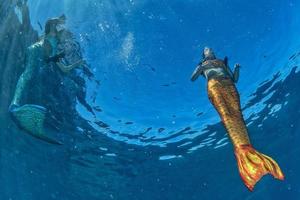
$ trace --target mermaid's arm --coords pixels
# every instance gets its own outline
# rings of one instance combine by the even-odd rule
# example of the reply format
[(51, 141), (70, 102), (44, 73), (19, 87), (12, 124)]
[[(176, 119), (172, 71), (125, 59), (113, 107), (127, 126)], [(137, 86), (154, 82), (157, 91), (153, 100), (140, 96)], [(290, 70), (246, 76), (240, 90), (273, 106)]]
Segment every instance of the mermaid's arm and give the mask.
[[(64, 51), (60, 51), (60, 52), (53, 56), (51, 56), (45, 59), (47, 63), (54, 62), (59, 62), (61, 58), (64, 58), (65, 56), (65, 55)], [(50, 54), (49, 51), (48, 53)]]
[(78, 60), (78, 61), (70, 65), (64, 65), (63, 63), (59, 62), (56, 63), (59, 68), (65, 73), (67, 73), (71, 71), (73, 69), (82, 65), (83, 63), (84, 65), (84, 61), (82, 60)]
[(223, 61), (226, 66), (228, 66), (228, 57), (226, 55)]
[(191, 81), (193, 81), (197, 80), (198, 77), (203, 73), (204, 69), (203, 64), (202, 66), (202, 62), (198, 64), (191, 77)]
[(225, 69), (232, 80), (233, 82), (237, 83), (239, 78), (239, 70), (240, 66), (239, 64), (235, 64), (234, 68), (234, 72), (233, 73), (228, 64), (228, 57), (225, 57), (223, 61), (225, 65)]
[(240, 64), (235, 64), (234, 68), (233, 79), (235, 83), (237, 83), (239, 79), (240, 69)]

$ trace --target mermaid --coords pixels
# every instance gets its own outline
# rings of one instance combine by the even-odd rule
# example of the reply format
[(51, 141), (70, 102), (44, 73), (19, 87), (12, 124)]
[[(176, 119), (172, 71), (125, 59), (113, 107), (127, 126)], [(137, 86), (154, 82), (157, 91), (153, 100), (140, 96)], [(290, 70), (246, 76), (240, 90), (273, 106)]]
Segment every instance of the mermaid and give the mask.
[(238, 82), (240, 65), (239, 64), (235, 64), (233, 73), (228, 65), (228, 60), (226, 56), (224, 60), (217, 59), (212, 49), (205, 46), (203, 53), (203, 59), (192, 74), (191, 81), (195, 81), (202, 74), (207, 80), (207, 90), (209, 99), (219, 114), (233, 144), (236, 158), (240, 175), (246, 186), (251, 191), (253, 191), (255, 185), (264, 175), (269, 174), (273, 175), (277, 179), (283, 180), (284, 176), (278, 164), (271, 158), (255, 150), (251, 144), (243, 117), (240, 104), (240, 96), (234, 84)]
[[(61, 38), (61, 34), (64, 30), (64, 26), (66, 18), (63, 14), (61, 17), (54, 18), (47, 20), (45, 27), (45, 34), (40, 41), (30, 46), (27, 50), (25, 70), (20, 77), (17, 84), (14, 96), (10, 105), (9, 110), (13, 119), (19, 127), (25, 130), (25, 131), (33, 136), (53, 144), (60, 144), (60, 142), (50, 137), (45, 130), (44, 125), (46, 118), (47, 110), (46, 106), (39, 103), (28, 103), (27, 99), (28, 93), (35, 93), (35, 95), (44, 94), (50, 91), (40, 91), (43, 86), (42, 82), (45, 82), (45, 76), (41, 76), (42, 73), (53, 72), (45, 75), (48, 76), (54, 75), (58, 68), (62, 73), (67, 74), (72, 70), (84, 64), (84, 60), (79, 60), (69, 65), (64, 64), (62, 61), (66, 53), (64, 50), (60, 51), (59, 46)], [(39, 82), (37, 84), (33, 84), (34, 80)], [(56, 81), (60, 83), (60, 80)], [(44, 99), (42, 95), (41, 99)]]

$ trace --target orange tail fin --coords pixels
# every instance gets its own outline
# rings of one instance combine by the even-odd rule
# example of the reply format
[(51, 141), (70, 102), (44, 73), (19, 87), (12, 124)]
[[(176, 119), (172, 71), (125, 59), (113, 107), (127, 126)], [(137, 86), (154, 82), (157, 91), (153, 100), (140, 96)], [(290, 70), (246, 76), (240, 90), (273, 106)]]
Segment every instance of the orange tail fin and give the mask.
[(242, 179), (249, 190), (252, 192), (255, 185), (261, 178), (263, 176), (269, 173), (270, 174), (274, 177), (278, 179), (283, 180), (284, 179), (284, 175), (281, 170), (278, 164), (271, 158), (263, 154), (258, 152), (250, 145), (242, 145), (240, 146), (235, 148), (235, 153), (238, 164), (239, 171)]

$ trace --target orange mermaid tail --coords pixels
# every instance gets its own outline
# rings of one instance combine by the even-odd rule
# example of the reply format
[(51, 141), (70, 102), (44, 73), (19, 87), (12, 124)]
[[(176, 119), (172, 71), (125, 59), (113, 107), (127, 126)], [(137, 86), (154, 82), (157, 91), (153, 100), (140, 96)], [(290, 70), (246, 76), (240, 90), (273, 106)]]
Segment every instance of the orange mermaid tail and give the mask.
[(240, 100), (239, 95), (236, 88), (234, 84), (230, 79), (222, 78), (208, 80), (207, 86), (209, 99), (214, 106), (218, 112), (234, 146), (239, 171), (242, 179), (249, 190), (252, 191), (255, 185), (260, 179), (263, 176), (267, 174), (272, 174), (276, 178), (282, 180), (285, 178), (278, 164), (271, 158), (263, 154), (256, 151), (251, 145), (248, 135), (246, 126), (243, 117), (240, 105)]
[(246, 185), (250, 191), (253, 191), (253, 189), (255, 185), (261, 178), (263, 176), (267, 174), (271, 174), (274, 177), (280, 180), (284, 180), (284, 176), (280, 168), (276, 162), (271, 158), (263, 154), (258, 152), (250, 145), (243, 145), (241, 146), (240, 146), (235, 149), (235, 153), (238, 164), (240, 175)]

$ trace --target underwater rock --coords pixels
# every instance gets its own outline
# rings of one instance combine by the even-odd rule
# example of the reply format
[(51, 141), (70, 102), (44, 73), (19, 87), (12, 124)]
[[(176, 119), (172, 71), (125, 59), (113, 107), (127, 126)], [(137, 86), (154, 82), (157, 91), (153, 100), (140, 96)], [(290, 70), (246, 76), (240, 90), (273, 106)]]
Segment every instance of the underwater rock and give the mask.
[(15, 11), (12, 1), (8, 0), (2, 0), (0, 7), (0, 70), (1, 77), (0, 84), (0, 113), (7, 113), (7, 109), (14, 93), (16, 84), (18, 79), (24, 68), (25, 52), (28, 46), (29, 46), (38, 40), (38, 34), (33, 28), (30, 23), (29, 12), (24, 9), (22, 24), (20, 21)]

